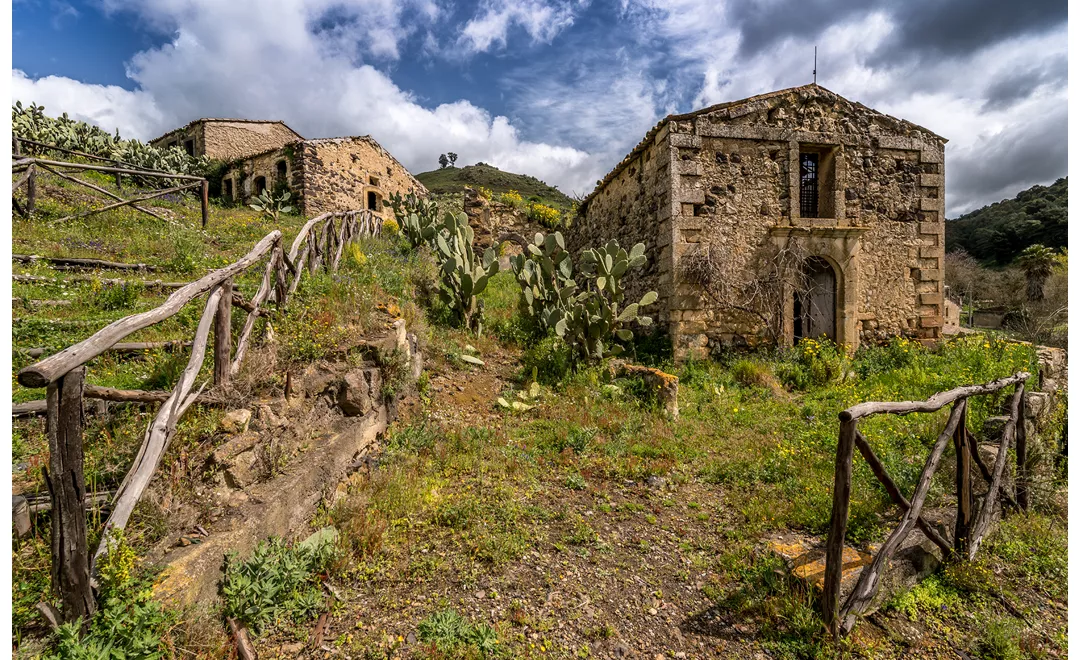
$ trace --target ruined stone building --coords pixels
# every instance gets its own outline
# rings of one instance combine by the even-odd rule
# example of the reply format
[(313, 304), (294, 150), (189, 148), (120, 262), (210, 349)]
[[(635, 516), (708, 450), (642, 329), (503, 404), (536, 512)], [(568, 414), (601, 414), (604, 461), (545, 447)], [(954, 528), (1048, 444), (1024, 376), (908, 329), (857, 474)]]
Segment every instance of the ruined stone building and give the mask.
[(571, 251), (614, 237), (626, 246), (644, 241), (650, 262), (628, 282), (628, 300), (655, 289), (661, 297), (651, 312), (669, 333), (679, 357), (705, 354), (723, 345), (789, 344), (803, 337), (827, 337), (853, 350), (860, 342), (902, 335), (928, 340), (939, 338), (943, 321), (944, 191), (944, 138), (912, 123), (885, 115), (814, 84), (717, 105), (661, 120), (582, 203), (580, 216), (568, 233)]
[(328, 211), (369, 209), (381, 216), (385, 213), (384, 202), (390, 194), (414, 192), (426, 195), (426, 188), (399, 162), (370, 136), (360, 136), (306, 140), (281, 121), (217, 119), (200, 119), (151, 141), (154, 146), (181, 146), (194, 156), (205, 155), (228, 163), (221, 181), (220, 195), (226, 199), (244, 203), (266, 190), (287, 189), (292, 192), (302, 213), (312, 216)]

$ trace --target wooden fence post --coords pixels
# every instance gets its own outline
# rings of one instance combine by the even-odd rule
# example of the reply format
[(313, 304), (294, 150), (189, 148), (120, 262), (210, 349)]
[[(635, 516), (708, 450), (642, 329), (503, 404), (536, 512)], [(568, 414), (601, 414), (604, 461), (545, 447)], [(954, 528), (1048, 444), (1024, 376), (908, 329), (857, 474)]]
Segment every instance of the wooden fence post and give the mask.
[(972, 440), (966, 429), (967, 407), (963, 403), (967, 400), (962, 399), (954, 405), (963, 405), (959, 423), (953, 435), (954, 446), (956, 455), (956, 475), (955, 479), (957, 502), (957, 512), (954, 530), (954, 549), (958, 556), (966, 556), (967, 547), (972, 519), (973, 496), (971, 488), (971, 454), (973, 450), (977, 452), (977, 447), (969, 447)]
[(202, 217), (201, 222), (204, 229), (207, 227), (209, 216), (209, 186), (208, 181), (204, 179), (202, 182), (201, 191), (201, 205)]
[(83, 468), (83, 393), (86, 369), (80, 365), (49, 385), (47, 390), (48, 420), (48, 437), (50, 448), (49, 468), (45, 475), (52, 502), (51, 527), (52, 567), (52, 586), (61, 599), (63, 621), (67, 623), (81, 618), (84, 629), (88, 626), (96, 606), (91, 586), (86, 528), (85, 500), (86, 492)]
[(231, 316), (233, 281), (229, 278), (220, 284), (222, 294), (218, 304), (214, 328), (214, 381), (216, 386), (220, 388), (228, 385), (231, 372), (231, 355), (232, 349), (231, 326)]
[(1026, 412), (1026, 392), (1020, 399), (1018, 406), (1018, 416), (1016, 430), (1016, 496), (1017, 504), (1021, 510), (1027, 512), (1029, 508), (1029, 471), (1027, 451)]
[(825, 557), (826, 563), (822, 598), (823, 616), (826, 626), (835, 637), (839, 637), (841, 626), (839, 619), (839, 599), (842, 576), (842, 559), (846, 527), (848, 520), (851, 485), (853, 451), (857, 429), (857, 420), (841, 418), (836, 460), (832, 513)]
[[(121, 175), (118, 171), (114, 173), (115, 179), (115, 184), (118, 192), (122, 192), (122, 184)], [(114, 165), (117, 169), (121, 166), (119, 161), (114, 161)]]
[(36, 204), (36, 168), (31, 164), (27, 180), (27, 189), (26, 212), (27, 216), (33, 215)]

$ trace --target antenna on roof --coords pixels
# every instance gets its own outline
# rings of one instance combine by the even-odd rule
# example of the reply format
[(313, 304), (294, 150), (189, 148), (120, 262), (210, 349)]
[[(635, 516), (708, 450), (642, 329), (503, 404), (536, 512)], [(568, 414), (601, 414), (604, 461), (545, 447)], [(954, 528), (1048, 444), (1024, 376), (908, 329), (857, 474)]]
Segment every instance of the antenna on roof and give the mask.
[(817, 47), (815, 44), (814, 53), (814, 58), (813, 81), (816, 85), (817, 69)]

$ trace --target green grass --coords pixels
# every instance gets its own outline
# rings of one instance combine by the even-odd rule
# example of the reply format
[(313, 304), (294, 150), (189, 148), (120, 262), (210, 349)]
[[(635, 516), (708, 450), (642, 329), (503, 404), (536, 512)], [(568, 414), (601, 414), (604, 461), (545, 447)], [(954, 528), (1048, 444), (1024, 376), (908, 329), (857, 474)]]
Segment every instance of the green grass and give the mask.
[(476, 188), (482, 186), (496, 193), (504, 193), (515, 189), (527, 201), (535, 197), (541, 202), (561, 210), (569, 210), (573, 204), (573, 200), (564, 193), (531, 176), (505, 172), (491, 165), (480, 163), (460, 168), (452, 167), (441, 168), (416, 175), (429, 191), (436, 194), (459, 193), (466, 186)]

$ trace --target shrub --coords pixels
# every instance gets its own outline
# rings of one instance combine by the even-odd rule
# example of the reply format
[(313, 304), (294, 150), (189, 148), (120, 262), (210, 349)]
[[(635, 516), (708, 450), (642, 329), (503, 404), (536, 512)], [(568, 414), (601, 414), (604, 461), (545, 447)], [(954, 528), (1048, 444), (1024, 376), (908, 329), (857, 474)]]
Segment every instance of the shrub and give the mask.
[(93, 305), (101, 309), (110, 311), (130, 309), (134, 308), (138, 300), (141, 288), (138, 284), (127, 282), (119, 284), (108, 284), (103, 286), (95, 282), (96, 292), (93, 297)]
[(561, 226), (561, 214), (559, 210), (539, 202), (533, 202), (528, 205), (526, 215), (529, 220), (536, 222), (549, 229), (554, 229)]
[(736, 382), (745, 387), (750, 387), (769, 388), (774, 383), (774, 379), (770, 369), (766, 364), (748, 359), (740, 359), (733, 364), (731, 368), (731, 373)]
[(891, 371), (909, 366), (918, 355), (927, 352), (920, 342), (897, 336), (884, 345), (861, 345), (855, 354), (854, 365), (855, 372), (862, 378), (877, 374)]
[(226, 557), (222, 587), (222, 595), (225, 602), (225, 616), (244, 622), (256, 634), (285, 619), (300, 623), (326, 607), (320, 577), (336, 557), (335, 535), (325, 531), (317, 533), (306, 541), (289, 546), (280, 538), (271, 538), (259, 544), (249, 559), (241, 562), (233, 552)]
[(480, 653), (481, 657), (495, 656), (499, 650), (497, 633), (485, 623), (472, 624), (455, 610), (448, 608), (433, 613), (418, 624), (418, 636), (420, 641), (431, 644), (441, 653), (450, 653), (469, 647)]
[(388, 237), (393, 238), (400, 234), (401, 230), (397, 221), (393, 219), (386, 219), (382, 224), (382, 233), (386, 234)]
[(523, 202), (523, 197), (515, 190), (511, 190), (500, 195), (499, 200), (503, 203), (514, 208), (519, 208)]
[(834, 382), (842, 376), (847, 359), (842, 350), (829, 340), (802, 339), (798, 344), (788, 351), (783, 362), (777, 365), (777, 374), (783, 384), (794, 390), (804, 390), (814, 387), (818, 387)]
[(553, 334), (545, 337), (527, 348), (522, 357), (522, 364), (524, 373), (536, 372), (539, 382), (546, 385), (556, 384), (562, 381), (571, 373), (574, 363), (574, 357), (569, 345), (558, 337)]

